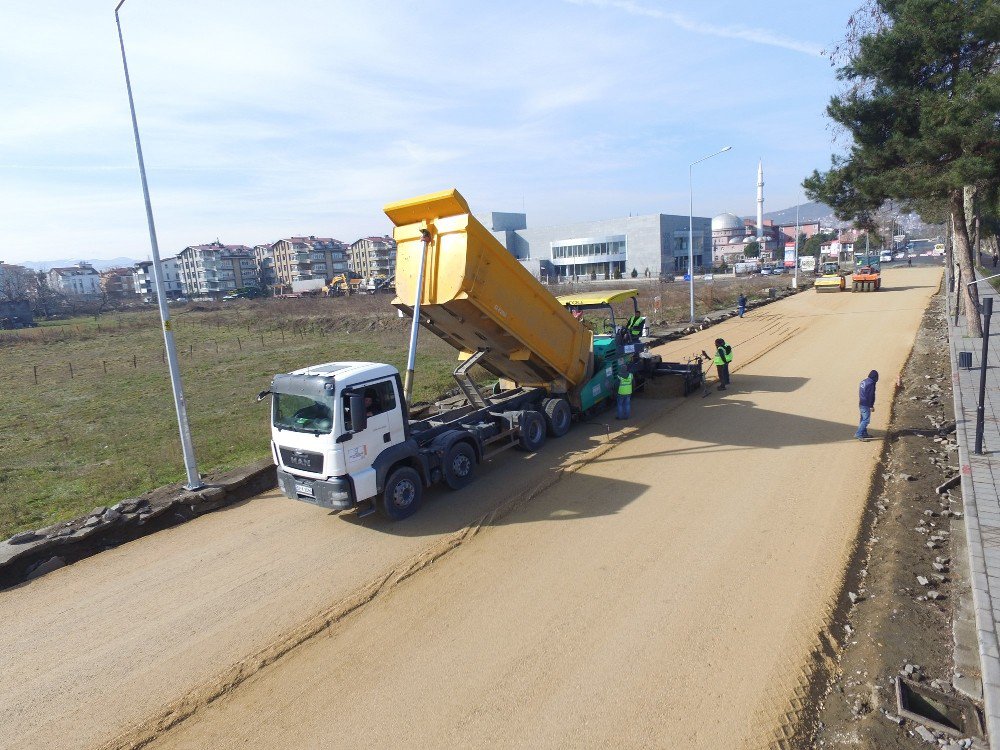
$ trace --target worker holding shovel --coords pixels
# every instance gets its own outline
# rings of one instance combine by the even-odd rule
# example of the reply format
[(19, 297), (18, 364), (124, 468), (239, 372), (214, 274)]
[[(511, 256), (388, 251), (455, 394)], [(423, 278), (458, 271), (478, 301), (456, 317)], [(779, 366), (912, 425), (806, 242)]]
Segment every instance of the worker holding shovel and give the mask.
[[(717, 390), (724, 391), (729, 383), (729, 369), (728, 365), (732, 358), (732, 347), (727, 344), (723, 338), (718, 338), (714, 341), (716, 348), (715, 355), (711, 359), (716, 368), (720, 383)], [(709, 355), (703, 349), (702, 354), (708, 360)]]

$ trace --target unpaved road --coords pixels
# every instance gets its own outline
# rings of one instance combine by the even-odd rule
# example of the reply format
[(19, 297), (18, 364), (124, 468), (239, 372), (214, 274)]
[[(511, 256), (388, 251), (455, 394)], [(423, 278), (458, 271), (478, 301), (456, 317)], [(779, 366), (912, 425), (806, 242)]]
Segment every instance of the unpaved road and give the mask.
[[(889, 271), (886, 290), (877, 294), (800, 295), (664, 348), (667, 357), (690, 354), (721, 334), (738, 347), (733, 388), (722, 396), (664, 401), (636, 399), (633, 422), (645, 427), (546, 490), (554, 469), (604, 441), (604, 426), (584, 425), (534, 456), (502, 455), (462, 492), (436, 494), (417, 517), (397, 525), (346, 520), (272, 494), (80, 562), (0, 596), (0, 748), (125, 746), (152, 738), (157, 747), (679, 746), (712, 747), (761, 746), (782, 733), (803, 702), (811, 662), (854, 542), (879, 444), (853, 441), (857, 381), (874, 366), (884, 374), (873, 429), (882, 427), (893, 386), (941, 270), (912, 268)], [(467, 527), (511, 497), (535, 496), (490, 524)]]

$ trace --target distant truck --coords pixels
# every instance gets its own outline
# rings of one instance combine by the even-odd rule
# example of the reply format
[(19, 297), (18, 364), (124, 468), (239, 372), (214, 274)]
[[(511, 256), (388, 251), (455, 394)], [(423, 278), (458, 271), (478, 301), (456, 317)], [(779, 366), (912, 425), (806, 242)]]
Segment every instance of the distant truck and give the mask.
[(802, 272), (809, 273), (814, 273), (816, 269), (816, 256), (801, 256), (799, 259), (799, 267)]
[(293, 294), (319, 294), (323, 289), (326, 282), (322, 277), (317, 279), (302, 280), (292, 281), (291, 285)]

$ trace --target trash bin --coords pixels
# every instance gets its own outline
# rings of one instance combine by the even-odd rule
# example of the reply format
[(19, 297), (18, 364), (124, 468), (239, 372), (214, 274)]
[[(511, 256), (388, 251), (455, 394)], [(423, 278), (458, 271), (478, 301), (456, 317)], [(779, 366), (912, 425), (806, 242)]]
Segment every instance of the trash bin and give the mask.
[(972, 369), (972, 352), (968, 351), (960, 351), (958, 354), (958, 367), (961, 369)]

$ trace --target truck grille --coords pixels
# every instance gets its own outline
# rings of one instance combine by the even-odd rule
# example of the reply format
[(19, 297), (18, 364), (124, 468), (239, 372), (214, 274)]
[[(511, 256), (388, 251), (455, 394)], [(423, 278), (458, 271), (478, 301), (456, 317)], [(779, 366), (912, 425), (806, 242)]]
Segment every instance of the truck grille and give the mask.
[(321, 474), (323, 470), (323, 455), (318, 453), (291, 449), (282, 447), (279, 450), (282, 462), (285, 467), (296, 469), (313, 473)]

